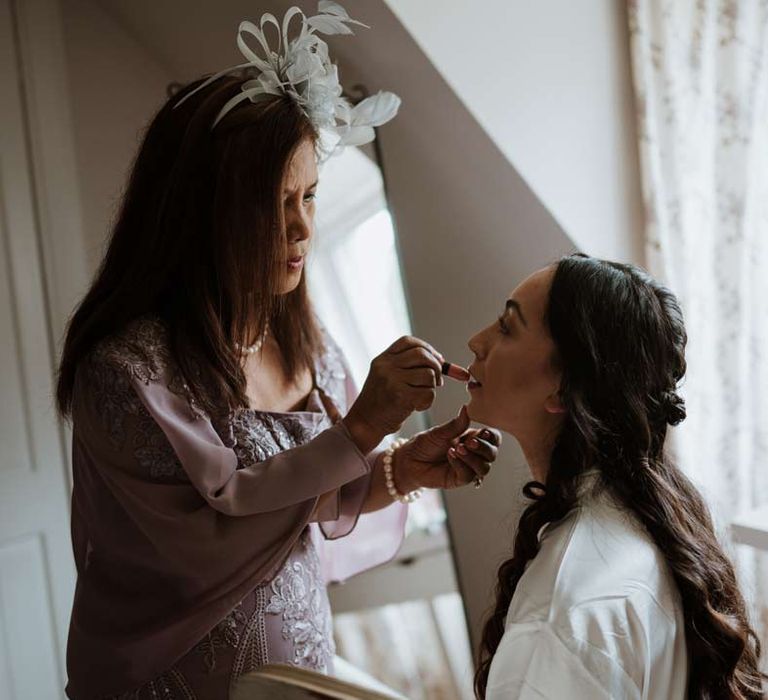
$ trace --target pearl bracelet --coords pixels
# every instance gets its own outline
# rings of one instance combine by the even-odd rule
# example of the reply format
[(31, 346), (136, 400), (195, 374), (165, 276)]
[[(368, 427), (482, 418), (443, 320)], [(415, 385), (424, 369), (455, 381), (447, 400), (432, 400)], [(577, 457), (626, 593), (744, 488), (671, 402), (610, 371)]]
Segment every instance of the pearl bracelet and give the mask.
[(385, 481), (387, 490), (389, 494), (393, 499), (406, 504), (412, 503), (422, 495), (423, 489), (420, 488), (404, 495), (400, 494), (395, 487), (393, 475), (393, 459), (395, 451), (405, 444), (408, 440), (403, 438), (399, 438), (394, 440), (392, 444), (384, 453), (383, 460)]

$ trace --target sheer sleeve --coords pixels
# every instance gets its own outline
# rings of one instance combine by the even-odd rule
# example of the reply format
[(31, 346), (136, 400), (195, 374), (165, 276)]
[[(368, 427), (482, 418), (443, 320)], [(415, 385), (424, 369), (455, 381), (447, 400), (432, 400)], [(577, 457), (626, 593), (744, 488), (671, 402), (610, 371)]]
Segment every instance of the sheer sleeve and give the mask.
[(368, 474), (371, 465), (357, 448), (341, 422), (326, 430), (306, 444), (287, 450), (265, 460), (239, 468), (234, 450), (224, 445), (208, 418), (187, 419), (184, 414), (184, 399), (172, 393), (160, 383), (152, 382), (147, 385), (134, 381), (134, 390), (173, 448), (194, 487), (211, 507), (224, 514), (238, 516), (270, 512), (310, 501), (325, 493)]
[[(351, 439), (343, 424), (339, 423), (305, 444), (256, 463), (239, 467), (237, 457), (232, 447), (225, 444), (209, 418), (191, 410), (185, 397), (172, 391), (162, 378), (143, 381), (120, 367), (111, 367), (93, 360), (89, 368), (89, 380), (78, 384), (77, 406), (80, 422), (88, 421), (87, 434), (97, 443), (99, 432), (111, 430), (104, 419), (127, 430), (147, 430), (140, 419), (147, 416), (157, 426), (177, 457), (191, 484), (208, 505), (222, 514), (238, 516), (266, 513), (301, 504), (307, 505), (319, 496), (367, 474), (371, 465)], [(99, 400), (97, 386), (108, 392), (110, 385), (122, 393), (133, 392), (134, 396), (124, 396), (122, 406), (112, 401), (110, 406)], [(121, 442), (137, 444), (138, 436), (128, 434)], [(141, 454), (134, 451), (133, 456), (140, 462)], [(123, 461), (132, 455), (122, 455)]]
[(286, 553), (309, 522), (320, 495), (355, 484), (340, 497), (339, 518), (343, 517), (348, 498), (357, 498), (371, 464), (357, 448), (340, 422), (305, 444), (238, 469), (237, 455), (231, 446), (227, 446), (209, 418), (192, 410), (184, 395), (171, 390), (172, 382), (162, 374), (148, 377), (102, 358), (93, 358), (78, 370), (73, 411), (74, 430), (81, 485), (91, 487), (78, 494), (94, 510), (88, 519), (98, 523), (119, 521), (124, 528), (130, 525), (134, 538), (140, 531), (167, 560), (188, 558), (183, 567), (205, 566), (220, 556), (203, 550), (222, 548), (233, 566), (244, 565), (260, 578), (276, 565), (275, 555)]

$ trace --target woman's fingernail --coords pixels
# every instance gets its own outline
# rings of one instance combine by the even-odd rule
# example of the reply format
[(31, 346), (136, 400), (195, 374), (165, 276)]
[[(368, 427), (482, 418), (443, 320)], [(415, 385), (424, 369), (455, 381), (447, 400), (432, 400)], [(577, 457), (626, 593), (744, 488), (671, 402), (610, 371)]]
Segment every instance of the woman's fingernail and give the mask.
[(483, 430), (482, 435), (483, 439), (488, 440), (492, 439), (492, 435), (490, 431), (486, 429), (487, 430)]
[(454, 447), (450, 447), (452, 448), (449, 448), (448, 453), (451, 457), (455, 457), (456, 455), (456, 450)]

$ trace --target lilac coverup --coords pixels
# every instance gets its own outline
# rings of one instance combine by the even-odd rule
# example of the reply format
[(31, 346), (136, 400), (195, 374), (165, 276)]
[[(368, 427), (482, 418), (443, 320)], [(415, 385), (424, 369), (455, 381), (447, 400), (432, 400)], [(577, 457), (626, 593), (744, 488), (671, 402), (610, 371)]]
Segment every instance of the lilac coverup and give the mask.
[(226, 699), (230, 684), (240, 675), (266, 663), (287, 663), (330, 672), (334, 648), (326, 586), (393, 558), (402, 540), (406, 511), (401, 503), (361, 516), (377, 454), (362, 455), (339, 420), (355, 397), (354, 388), (341, 353), (327, 334), (314, 369), (314, 387), (302, 411), (282, 413), (240, 409), (222, 417), (210, 417), (195, 403), (170, 355), (166, 328), (152, 315), (132, 322), (121, 332), (99, 343), (77, 370), (73, 408), (73, 462), (72, 537), (78, 576), (67, 651), (68, 696), (80, 700), (101, 697)]

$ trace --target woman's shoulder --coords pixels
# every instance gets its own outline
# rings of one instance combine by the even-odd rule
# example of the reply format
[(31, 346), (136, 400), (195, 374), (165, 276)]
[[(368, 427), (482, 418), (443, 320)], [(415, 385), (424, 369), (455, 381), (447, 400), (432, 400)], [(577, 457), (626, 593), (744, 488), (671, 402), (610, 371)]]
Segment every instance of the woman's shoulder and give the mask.
[(680, 598), (663, 556), (634, 516), (622, 509), (608, 493), (601, 492), (584, 499), (564, 520), (546, 528), (541, 539), (541, 547), (520, 581), (510, 606), (502, 647), (508, 661), (510, 654), (525, 655), (525, 648), (542, 650), (550, 639), (552, 651), (574, 660), (572, 668), (587, 668), (591, 679), (600, 679), (600, 688), (608, 688), (617, 679), (627, 680), (630, 688), (641, 688), (648, 664), (656, 664), (658, 659), (677, 670), (685, 668), (684, 623)]
[(78, 366), (77, 374), (83, 390), (81, 395), (84, 401), (90, 395), (92, 401), (105, 406), (115, 415), (123, 413), (141, 413), (142, 402), (139, 398), (139, 393), (146, 401), (150, 387), (160, 387), (184, 399), (191, 418), (196, 419), (204, 415), (171, 351), (170, 334), (167, 324), (156, 314), (148, 314), (129, 321), (117, 330), (99, 340)]
[(100, 340), (94, 347), (88, 356), (89, 365), (119, 371), (147, 384), (158, 379), (173, 362), (169, 344), (169, 335), (167, 327), (160, 317), (153, 314), (148, 314), (132, 320), (116, 331)]
[(661, 594), (668, 590), (673, 583), (665, 557), (637, 516), (623, 505), (606, 489), (600, 489), (584, 499), (579, 507), (577, 524), (569, 548), (568, 555), (563, 563), (565, 567), (583, 574), (585, 591), (574, 588), (572, 594), (589, 596), (596, 588), (620, 591), (628, 594), (643, 591), (653, 594)]

